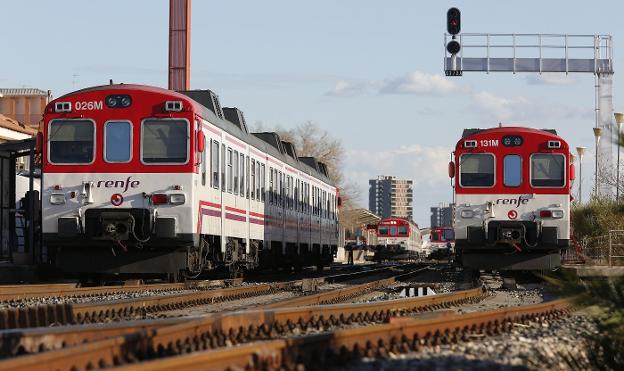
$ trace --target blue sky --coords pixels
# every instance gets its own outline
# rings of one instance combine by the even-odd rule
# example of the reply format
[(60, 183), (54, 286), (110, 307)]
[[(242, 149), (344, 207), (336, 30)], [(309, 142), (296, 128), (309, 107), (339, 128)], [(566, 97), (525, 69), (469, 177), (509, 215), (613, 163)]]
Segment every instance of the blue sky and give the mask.
[[(238, 106), (246, 113), (247, 122), (287, 128), (311, 120), (342, 141), (346, 149), (345, 176), (361, 186), (361, 204), (366, 207), (368, 178), (383, 174), (415, 179), (415, 220), (422, 225), (429, 225), (429, 206), (452, 200), (446, 170), (449, 153), (464, 127), (489, 127), (501, 122), (555, 128), (574, 146), (593, 148), (593, 75), (551, 76), (467, 73), (461, 78), (443, 78), (443, 36), (446, 10), (452, 5), (462, 9), (462, 32), (613, 34), (615, 55), (614, 107), (624, 111), (624, 102), (618, 99), (624, 79), (617, 79), (622, 66), (617, 57), (622, 47), (624, 24), (617, 17), (624, 7), (617, 1), (596, 3), (571, 1), (526, 1), (514, 4), (504, 1), (385, 1), (352, 0), (280, 1), (203, 1), (193, 1), (191, 87), (208, 88), (218, 93), (224, 106)], [(54, 97), (82, 87), (107, 83), (111, 77), (115, 82), (140, 83), (166, 87), (168, 16), (168, 1), (156, 0), (61, 1), (1, 1), (3, 19), (3, 56), (0, 71), (0, 87), (34, 87), (52, 90)], [(584, 191), (591, 189), (592, 158), (589, 154), (584, 160)]]

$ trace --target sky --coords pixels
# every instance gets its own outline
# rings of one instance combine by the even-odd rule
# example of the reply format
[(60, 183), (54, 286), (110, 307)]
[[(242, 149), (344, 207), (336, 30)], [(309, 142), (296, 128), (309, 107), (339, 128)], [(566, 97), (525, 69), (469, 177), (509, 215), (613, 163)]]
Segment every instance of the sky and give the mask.
[[(614, 39), (614, 108), (624, 110), (624, 102), (620, 98), (624, 80), (617, 77), (623, 63), (617, 59), (624, 40), (624, 23), (617, 18), (624, 7), (620, 1), (587, 2), (573, 1), (526, 1), (511, 4), (505, 1), (427, 1), (317, 0), (313, 1), (195, 0), (192, 5), (191, 88), (213, 90), (219, 95), (223, 106), (236, 106), (244, 111), (248, 124), (289, 128), (310, 120), (342, 141), (345, 150), (344, 177), (361, 188), (360, 204), (367, 208), (368, 180), (379, 175), (393, 175), (414, 180), (414, 219), (422, 226), (429, 226), (429, 207), (453, 200), (446, 169), (450, 154), (464, 128), (518, 124), (541, 128), (553, 128), (574, 147), (583, 145), (590, 149), (584, 160), (583, 198), (588, 196), (593, 180), (594, 77), (590, 74), (551, 75), (471, 72), (461, 77), (445, 77), (443, 71), (445, 16), (448, 7), (457, 6), (462, 12), (462, 33), (505, 33), (610, 34)], [(168, 0), (53, 1), (34, 0), (0, 1), (3, 18), (3, 56), (0, 62), (0, 87), (34, 87), (51, 91), (54, 97), (85, 87), (115, 82), (146, 84), (167, 87)]]

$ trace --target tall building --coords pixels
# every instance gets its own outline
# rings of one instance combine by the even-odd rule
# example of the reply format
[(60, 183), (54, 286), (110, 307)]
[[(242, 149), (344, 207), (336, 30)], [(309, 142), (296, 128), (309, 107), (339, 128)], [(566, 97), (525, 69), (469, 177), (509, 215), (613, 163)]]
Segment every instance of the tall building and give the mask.
[(440, 227), (452, 227), (453, 219), (453, 204), (447, 205), (442, 203), (437, 207), (430, 207), (431, 212), (430, 223), (431, 228)]
[(392, 217), (403, 218), (412, 220), (413, 214), (412, 203), (413, 197), (412, 184), (412, 180), (399, 179), (393, 176), (378, 176), (377, 179), (373, 179), (369, 180), (369, 210), (374, 213), (384, 218)]

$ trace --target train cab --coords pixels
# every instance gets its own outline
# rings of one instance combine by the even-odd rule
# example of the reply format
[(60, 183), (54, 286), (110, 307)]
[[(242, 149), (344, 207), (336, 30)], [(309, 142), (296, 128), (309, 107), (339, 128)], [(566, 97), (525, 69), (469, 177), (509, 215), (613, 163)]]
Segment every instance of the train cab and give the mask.
[(500, 127), (488, 129), (467, 129), (457, 143), (449, 169), (449, 174), (454, 180), (455, 212), (454, 225), (456, 248), (464, 266), (486, 269), (514, 270), (555, 268), (561, 264), (560, 251), (568, 247), (570, 239), (570, 191), (575, 171), (571, 161), (568, 143), (553, 130), (543, 130), (521, 127)]

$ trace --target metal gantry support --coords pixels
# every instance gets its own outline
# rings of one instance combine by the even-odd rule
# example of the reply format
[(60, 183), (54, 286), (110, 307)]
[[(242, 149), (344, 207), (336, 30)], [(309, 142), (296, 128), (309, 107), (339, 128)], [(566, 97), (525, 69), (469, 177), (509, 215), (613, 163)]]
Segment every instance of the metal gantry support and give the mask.
[(595, 128), (601, 128), (606, 140), (600, 141), (597, 156), (600, 160), (597, 170), (600, 174), (600, 183), (597, 188), (601, 196), (613, 196), (613, 187), (606, 179), (612, 177), (607, 172), (613, 169), (614, 133), (612, 92), (613, 80), (613, 44), (611, 35), (528, 34), (514, 34), (464, 33), (457, 35), (461, 46), (459, 53), (455, 56), (448, 53), (446, 46), (451, 36), (444, 33), (444, 68), (448, 75), (458, 76), (463, 72), (507, 72), (516, 73), (521, 72), (544, 73), (591, 73), (595, 75)]

